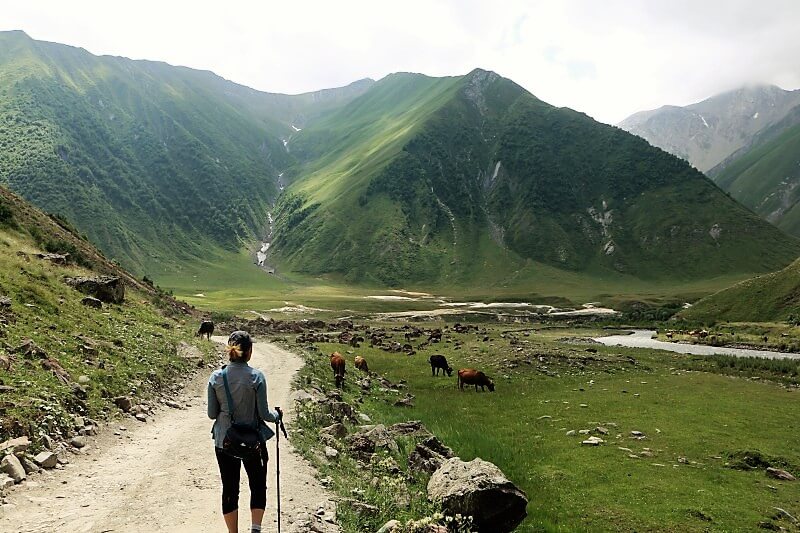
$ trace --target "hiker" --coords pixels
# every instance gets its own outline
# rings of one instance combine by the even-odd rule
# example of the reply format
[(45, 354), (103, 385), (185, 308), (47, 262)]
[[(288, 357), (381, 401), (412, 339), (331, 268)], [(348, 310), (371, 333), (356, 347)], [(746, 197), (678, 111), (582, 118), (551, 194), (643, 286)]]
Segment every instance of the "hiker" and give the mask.
[(259, 533), (266, 506), (267, 441), (275, 434), (264, 421), (275, 422), (280, 420), (283, 414), (278, 406), (273, 412), (268, 408), (266, 378), (261, 371), (248, 365), (252, 352), (252, 339), (246, 331), (235, 331), (230, 335), (226, 350), (230, 363), (210, 376), (208, 387), (208, 417), (215, 420), (212, 430), (216, 455), (222, 482), (222, 507), (223, 517), (229, 533), (236, 533), (238, 529), (238, 502), (241, 464), (244, 465), (250, 487), (251, 533)]

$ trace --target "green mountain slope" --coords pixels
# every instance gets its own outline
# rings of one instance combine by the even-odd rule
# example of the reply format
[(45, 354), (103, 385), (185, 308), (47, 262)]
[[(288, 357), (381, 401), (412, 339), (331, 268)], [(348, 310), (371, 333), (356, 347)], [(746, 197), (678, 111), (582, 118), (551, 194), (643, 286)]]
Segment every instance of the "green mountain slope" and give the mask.
[(800, 236), (800, 105), (785, 120), (762, 133), (750, 148), (742, 153), (733, 154), (732, 158), (711, 170), (710, 174), (717, 184), (732, 195), (736, 199), (790, 234)]
[[(175, 348), (181, 340), (191, 341), (194, 326), (183, 324), (189, 309), (138, 280), (108, 260), (64, 222), (47, 216), (0, 185), (0, 440), (27, 434), (38, 449), (42, 446), (44, 434), (58, 440), (71, 438), (76, 432), (72, 415), (88, 416), (97, 419), (118, 411), (113, 402), (115, 396), (129, 396), (135, 404), (148, 399), (180, 375), (185, 376), (196, 363), (179, 356)], [(84, 295), (65, 283), (65, 276), (94, 276), (100, 274), (122, 277), (126, 286), (125, 301), (119, 304), (104, 304), (102, 310), (81, 305)], [(70, 253), (71, 264), (62, 265), (38, 258), (42, 252)], [(213, 354), (212, 344), (200, 343), (209, 355)], [(39, 349), (30, 348), (29, 340)]]
[(687, 319), (707, 322), (724, 321), (740, 321), (757, 322), (783, 320), (793, 313), (796, 317), (800, 312), (800, 259), (782, 270), (742, 282), (729, 288), (702, 299), (691, 308), (681, 312), (681, 316)]
[(366, 80), (342, 89), (293, 96), (264, 94), (229, 82), (211, 73), (151, 62), (88, 54), (85, 50), (57, 44), (34, 41), (21, 32), (1, 32), (0, 39), (0, 180), (45, 210), (66, 215), (107, 253), (139, 273), (154, 265), (201, 257), (214, 247), (237, 251), (242, 241), (255, 239), (266, 225), (266, 215), (278, 191), (276, 176), (292, 161), (282, 141), (294, 133), (293, 123), (319, 117), (363, 92), (371, 84)]
[(687, 279), (739, 272), (762, 272), (783, 266), (800, 254), (800, 245), (729, 198), (700, 173), (683, 162), (614, 127), (602, 125), (575, 111), (555, 108), (539, 100), (514, 83), (491, 72), (477, 70), (464, 77), (435, 79), (413, 74), (395, 74), (375, 84), (368, 92), (296, 136), (293, 152), (304, 163), (293, 170), (295, 181), (280, 201), (272, 250), (285, 267), (308, 273), (335, 273), (349, 279), (393, 284), (441, 281), (460, 283), (509, 278), (531, 262), (579, 272), (623, 272), (640, 278)]

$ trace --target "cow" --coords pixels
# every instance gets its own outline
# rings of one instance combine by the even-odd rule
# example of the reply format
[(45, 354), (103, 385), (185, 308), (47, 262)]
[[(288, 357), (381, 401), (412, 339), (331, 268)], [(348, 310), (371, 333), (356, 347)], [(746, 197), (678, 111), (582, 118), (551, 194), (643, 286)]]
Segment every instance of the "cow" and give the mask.
[(208, 340), (209, 340), (214, 331), (215, 327), (213, 322), (209, 320), (203, 320), (201, 323), (199, 328), (195, 336), (203, 337), (201, 336), (206, 335)]
[(666, 338), (671, 339), (673, 339), (673, 334), (672, 332), (668, 332), (664, 335), (666, 335)]
[(447, 362), (445, 356), (438, 354), (434, 354), (429, 359), (433, 376), (438, 376), (439, 371), (441, 368), (443, 376), (446, 371), (448, 376), (452, 376), (452, 369)]
[(368, 365), (366, 360), (363, 357), (359, 356), (355, 356), (354, 360), (354, 364), (356, 368), (364, 372), (369, 373)]
[(343, 388), (344, 383), (344, 379), (345, 369), (346, 363), (344, 357), (338, 352), (334, 352), (330, 354), (330, 362), (332, 370), (333, 370), (336, 387), (340, 389)]
[(482, 372), (474, 369), (460, 369), (458, 372), (458, 386), (463, 392), (464, 385), (474, 385), (477, 393), (478, 387), (479, 385), (483, 392), (487, 386), (490, 392), (494, 392), (495, 389), (494, 382)]

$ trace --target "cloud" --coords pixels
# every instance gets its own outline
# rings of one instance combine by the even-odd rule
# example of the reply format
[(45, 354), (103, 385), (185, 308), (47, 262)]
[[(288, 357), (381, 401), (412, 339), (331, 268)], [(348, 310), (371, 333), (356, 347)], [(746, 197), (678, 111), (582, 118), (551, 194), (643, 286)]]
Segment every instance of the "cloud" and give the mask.
[(475, 0), (381, 2), (358, 0), (277, 2), (273, 0), (185, 1), (143, 0), (133, 3), (81, 0), (31, 0), (5, 4), (0, 29), (25, 29), (32, 37), (85, 47), (92, 52), (158, 60), (214, 71), (227, 78), (262, 90), (294, 93), (342, 85), (366, 76), (378, 78), (395, 71), (412, 71), (435, 75), (460, 75), (480, 66), (510, 77), (544, 100), (583, 111), (603, 121), (615, 123), (631, 113), (669, 103), (683, 105), (750, 82), (775, 83), (788, 88), (800, 87), (800, 3), (795, 0), (673, 0), (667, 3), (644, 0), (565, 0), (560, 2), (513, 0), (497, 3)]

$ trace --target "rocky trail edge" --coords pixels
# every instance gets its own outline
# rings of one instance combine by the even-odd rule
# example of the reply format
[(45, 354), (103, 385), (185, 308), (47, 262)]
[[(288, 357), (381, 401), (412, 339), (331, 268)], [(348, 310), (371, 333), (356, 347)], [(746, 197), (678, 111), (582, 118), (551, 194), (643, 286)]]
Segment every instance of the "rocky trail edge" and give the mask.
[[(106, 425), (97, 437), (90, 437), (89, 445), (64, 468), (34, 475), (10, 493), (0, 513), (0, 531), (20, 533), (69, 532), (91, 533), (144, 532), (225, 532), (221, 514), (221, 486), (210, 433), (211, 422), (206, 416), (206, 388), (208, 372), (201, 372), (187, 387), (178, 402), (183, 409), (162, 408), (147, 424), (129, 418)], [(338, 532), (334, 523), (335, 507), (330, 496), (315, 477), (315, 470), (295, 452), (290, 443), (282, 439), (280, 449), (282, 529), (287, 532)], [(290, 396), (293, 377), (303, 364), (299, 356), (270, 343), (256, 342), (251, 364), (265, 372), (269, 386), (268, 403), (284, 407), (287, 427), (293, 423), (294, 411)], [(275, 438), (269, 440), (268, 505), (263, 531), (275, 531), (276, 518), (275, 463)], [(240, 498), (240, 531), (249, 527), (249, 492), (243, 471)]]

